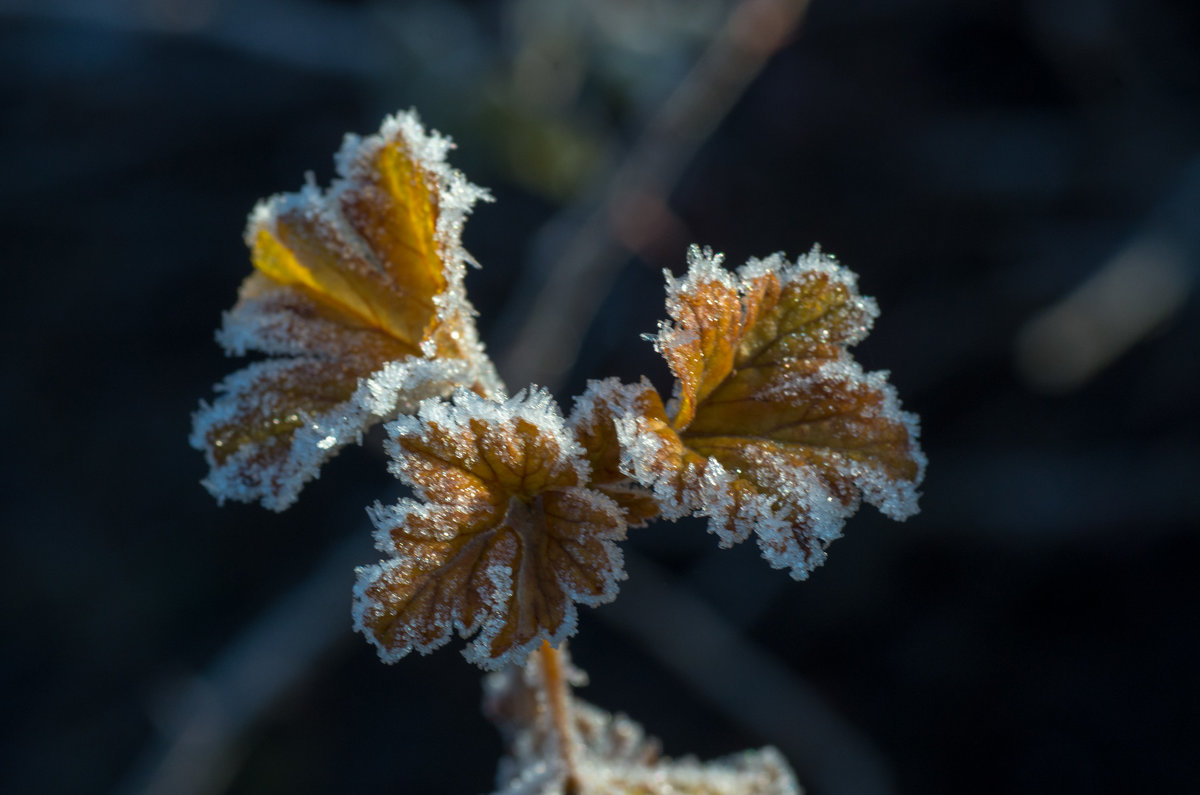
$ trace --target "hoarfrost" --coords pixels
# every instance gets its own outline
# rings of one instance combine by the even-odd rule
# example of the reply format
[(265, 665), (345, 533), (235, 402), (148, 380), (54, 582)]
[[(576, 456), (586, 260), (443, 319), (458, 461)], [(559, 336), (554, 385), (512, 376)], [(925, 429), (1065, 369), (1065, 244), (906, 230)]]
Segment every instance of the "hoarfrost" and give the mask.
[(558, 477), (565, 466), (574, 469), (580, 482), (586, 482), (589, 472), (582, 448), (568, 429), (554, 397), (543, 388), (532, 386), (503, 401), (484, 398), (467, 389), (457, 388), (449, 401), (433, 398), (421, 401), (415, 414), (401, 415), (384, 426), (389, 437), (384, 444), (393, 461), (389, 469), (423, 499), (442, 500), (445, 496), (432, 492), (412, 477), (413, 458), (406, 454), (400, 443), (400, 439), (417, 439), (425, 443), (452, 444), (455, 455), (465, 464), (474, 464), (478, 459), (478, 450), (473, 439), (475, 432), (471, 423), (478, 422), (516, 435), (515, 422), (522, 419), (536, 427), (543, 440), (551, 442), (558, 452), (552, 464), (551, 477)]
[(571, 427), (578, 428), (595, 424), (598, 412), (606, 409), (617, 418), (637, 415), (636, 399), (648, 389), (653, 389), (644, 378), (639, 384), (625, 384), (615, 377), (599, 380), (589, 380), (583, 393), (575, 397), (571, 413), (567, 421)]
[(853, 514), (857, 506), (853, 504), (845, 505), (832, 494), (819, 471), (808, 467), (798, 467), (785, 460), (771, 461), (768, 455), (756, 468), (756, 474), (774, 497), (765, 506), (753, 527), (763, 556), (774, 569), (789, 569), (793, 579), (804, 580), (818, 566), (825, 562), (827, 546), (839, 537), (846, 519)]
[(681, 305), (681, 299), (688, 294), (694, 292), (703, 283), (716, 282), (731, 291), (737, 291), (739, 285), (732, 272), (723, 267), (725, 256), (721, 253), (714, 253), (711, 248), (692, 244), (687, 251), (687, 270), (682, 278), (677, 278), (668, 270), (663, 271), (666, 284), (667, 307), (670, 314), (676, 314), (675, 309)]
[(622, 450), (620, 468), (635, 481), (651, 489), (659, 508), (661, 517), (668, 520), (675, 520), (687, 515), (693, 510), (693, 506), (682, 498), (673, 480), (674, 471), (664, 462), (673, 461), (676, 453), (669, 441), (654, 429), (646, 418), (635, 414), (615, 419), (615, 426)]
[(625, 537), (623, 510), (609, 497), (585, 487), (589, 471), (583, 452), (549, 392), (533, 387), (501, 402), (459, 388), (450, 399), (422, 400), (414, 415), (402, 416), (386, 425), (393, 472), (412, 488), (416, 497), (369, 509), (378, 548), (393, 559), (361, 570), (355, 593), (354, 626), (376, 645), (383, 660), (392, 662), (414, 649), (423, 652), (444, 644), (454, 633), (471, 640), (463, 656), (489, 671), (523, 659), (543, 642), (557, 644), (576, 631), (577, 604), (598, 605), (612, 600), (625, 573), (617, 542)]

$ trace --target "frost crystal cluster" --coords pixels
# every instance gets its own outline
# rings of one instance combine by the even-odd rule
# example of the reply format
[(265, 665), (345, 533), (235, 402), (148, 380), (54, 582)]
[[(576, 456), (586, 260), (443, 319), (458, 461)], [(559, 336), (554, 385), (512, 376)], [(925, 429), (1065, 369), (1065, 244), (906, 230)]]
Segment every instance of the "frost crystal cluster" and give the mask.
[[(470, 255), (461, 247), (461, 228), (476, 202), (490, 197), (445, 163), (450, 141), (423, 129), (414, 113), (400, 113), (366, 139), (348, 135), (336, 160), (338, 176), (326, 190), (309, 182), (297, 193), (278, 195), (254, 208), (245, 235), (254, 267), (216, 338), (230, 355), (265, 354), (217, 385), (218, 397), (195, 414), (191, 443), (205, 453), (211, 471), (203, 483), (220, 500), (257, 501), (276, 511), (290, 506), (326, 460), (374, 424), (385, 422), (392, 471), (415, 496), (370, 510), (382, 561), (358, 569), (353, 622), (387, 662), (444, 645), (456, 634), (469, 641), (465, 656), (487, 670), (523, 664), (536, 648), (552, 654), (577, 627), (577, 606), (611, 602), (624, 575), (619, 545), (629, 528), (687, 516), (703, 517), (723, 548), (754, 538), (766, 562), (802, 580), (825, 559), (826, 549), (864, 500), (897, 521), (914, 514), (925, 465), (915, 416), (904, 412), (884, 373), (865, 373), (848, 351), (868, 334), (879, 308), (858, 292), (856, 276), (817, 249), (791, 262), (778, 253), (729, 271), (718, 254), (692, 246), (682, 278), (667, 277), (666, 317), (652, 341), (675, 378), (668, 401), (648, 382), (592, 381), (566, 416), (547, 392), (532, 386), (509, 398), (479, 340), (462, 280)], [(590, 776), (597, 792), (789, 792), (791, 777), (782, 761), (768, 751), (704, 769), (689, 760), (648, 766), (646, 742), (594, 708), (579, 708), (579, 732), (590, 737), (572, 773), (577, 783)], [(531, 739), (515, 745), (510, 792), (540, 791), (522, 784), (561, 774), (537, 767)], [(676, 788), (653, 788), (650, 777)]]

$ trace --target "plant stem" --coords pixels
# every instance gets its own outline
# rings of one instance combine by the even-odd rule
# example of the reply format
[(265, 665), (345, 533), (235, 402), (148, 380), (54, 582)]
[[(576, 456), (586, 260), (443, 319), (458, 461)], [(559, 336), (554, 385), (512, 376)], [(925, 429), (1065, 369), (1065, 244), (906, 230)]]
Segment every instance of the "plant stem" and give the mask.
[(570, 686), (566, 679), (563, 654), (544, 640), (540, 650), (543, 680), (547, 704), (550, 714), (551, 725), (556, 736), (558, 752), (565, 770), (564, 795), (574, 795), (582, 791), (580, 780), (574, 762), (574, 733), (572, 729), (571, 699)]

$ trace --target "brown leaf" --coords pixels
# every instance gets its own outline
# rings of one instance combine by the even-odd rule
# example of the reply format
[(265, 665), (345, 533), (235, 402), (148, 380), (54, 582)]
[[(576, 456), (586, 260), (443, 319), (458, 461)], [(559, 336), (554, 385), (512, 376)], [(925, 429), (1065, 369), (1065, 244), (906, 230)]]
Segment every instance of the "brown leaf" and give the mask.
[(374, 566), (359, 569), (354, 625), (374, 643), (385, 661), (392, 662), (414, 649), (424, 653), (447, 642), (455, 630), (464, 638), (475, 636), (465, 656), (485, 668), (493, 669), (523, 658), (544, 640), (556, 645), (575, 630), (577, 604), (597, 605), (614, 599), (623, 571), (617, 541), (624, 538), (626, 525), (619, 505), (586, 485), (589, 472), (580, 450), (547, 392), (537, 391), (497, 403), (460, 389), (451, 403), (433, 400), (422, 402), (417, 417), (403, 417), (389, 425), (395, 472), (414, 488), (418, 499), (402, 500), (396, 507), (373, 511), (379, 548), (393, 557)]
[(664, 515), (700, 514), (710, 517), (710, 528), (726, 546), (756, 533), (764, 555), (775, 566), (789, 568), (800, 579), (824, 559), (824, 551), (863, 497), (892, 518), (902, 519), (914, 513), (925, 460), (916, 444), (916, 418), (900, 410), (898, 400), (884, 373), (865, 374), (846, 350), (865, 337), (878, 311), (873, 301), (858, 295), (855, 276), (816, 251), (790, 265), (779, 255), (750, 262), (735, 274), (721, 267), (721, 258), (692, 247), (687, 276), (668, 283), (668, 310), (673, 322), (664, 323), (655, 343), (678, 380), (667, 430), (651, 417), (632, 424), (623, 444), (633, 451), (627, 470), (640, 482), (653, 487)]
[(589, 485), (616, 501), (625, 513), (627, 523), (632, 527), (642, 527), (659, 514), (658, 504), (652, 493), (632, 479), (622, 468), (623, 449), (616, 424), (630, 418), (654, 416), (665, 419), (661, 398), (647, 380), (635, 385), (623, 385), (616, 378), (601, 381), (591, 381), (583, 394), (577, 397), (568, 424), (574, 429), (576, 439), (584, 450), (591, 470)]

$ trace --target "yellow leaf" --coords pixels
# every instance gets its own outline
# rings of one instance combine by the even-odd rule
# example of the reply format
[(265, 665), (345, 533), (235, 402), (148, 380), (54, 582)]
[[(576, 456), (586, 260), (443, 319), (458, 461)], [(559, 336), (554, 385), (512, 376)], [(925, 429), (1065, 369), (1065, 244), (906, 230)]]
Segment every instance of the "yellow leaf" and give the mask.
[(705, 515), (724, 546), (739, 542), (755, 533), (767, 561), (801, 579), (825, 558), (824, 548), (839, 535), (844, 520), (863, 498), (894, 519), (913, 515), (926, 460), (917, 445), (917, 418), (900, 410), (898, 400), (884, 373), (864, 373), (846, 349), (864, 338), (878, 312), (873, 300), (858, 295), (855, 276), (816, 251), (792, 264), (778, 255), (748, 263), (735, 274), (723, 269), (720, 257), (692, 247), (687, 276), (668, 283), (669, 322), (663, 324), (655, 343), (678, 380), (668, 418), (630, 416), (622, 443), (631, 453), (627, 470), (643, 485), (652, 486), (664, 516)]
[(310, 187), (298, 194), (278, 196), (257, 206), (246, 234), (256, 269), (281, 285), (296, 285), (320, 301), (354, 316), (363, 324), (378, 328), (416, 352), (435, 316), (433, 297), (446, 290), (447, 274), (436, 233), (438, 210), (438, 173), (421, 168), (414, 160), (406, 137), (394, 135), (342, 152), (342, 179), (325, 195)]
[(521, 660), (544, 640), (556, 645), (575, 630), (577, 604), (597, 605), (614, 599), (624, 572), (616, 542), (624, 538), (626, 525), (619, 505), (586, 485), (589, 473), (580, 449), (547, 392), (523, 393), (501, 404), (460, 389), (451, 402), (425, 400), (416, 417), (403, 417), (388, 425), (395, 472), (414, 488), (418, 499), (406, 499), (390, 509), (374, 509), (378, 548), (392, 556), (378, 565), (361, 568), (355, 594), (355, 624), (390, 663), (414, 649), (424, 653), (446, 643), (456, 630), (463, 638), (475, 636), (465, 655), (488, 670)]
[(279, 357), (236, 372), (217, 388), (222, 394), (212, 406), (203, 405), (195, 420), (191, 443), (205, 452), (212, 471), (204, 483), (219, 499), (256, 500), (278, 511), (292, 504), (304, 483), (317, 475), (320, 464), (374, 423), (414, 407), (419, 400), (466, 383), (485, 395), (499, 392), (498, 381), (480, 346), (462, 286), (466, 257), (459, 240), (461, 226), (474, 201), (488, 196), (450, 169), (443, 158), (450, 142), (424, 131), (413, 114), (386, 119), (379, 134), (362, 139), (349, 136), (337, 159), (339, 176), (326, 192), (311, 184), (298, 193), (279, 195), (257, 206), (245, 234), (256, 271), (244, 282), (237, 305), (228, 313), (218, 339), (232, 355), (256, 351)]

